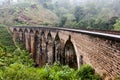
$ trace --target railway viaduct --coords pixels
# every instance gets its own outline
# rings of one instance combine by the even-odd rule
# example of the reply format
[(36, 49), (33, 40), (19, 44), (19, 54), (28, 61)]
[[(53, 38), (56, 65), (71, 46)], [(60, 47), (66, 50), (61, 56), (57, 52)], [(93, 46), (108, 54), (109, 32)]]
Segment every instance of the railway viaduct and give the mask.
[[(47, 63), (49, 64), (53, 64), (55, 61), (59, 61), (61, 64), (66, 65), (66, 64), (73, 68), (78, 68), (83, 64), (88, 64), (92, 66), (95, 70), (98, 73), (102, 75), (102, 74), (106, 74), (106, 76), (113, 78), (118, 75), (120, 75), (120, 35), (119, 35), (112, 34), (99, 32), (82, 30), (72, 29), (63, 28), (49, 27), (38, 27), (18, 26), (14, 26), (16, 27), (11, 27), (9, 28), (10, 30), (13, 34), (13, 41), (18, 40), (21, 42), (23, 42), (26, 49), (27, 50), (31, 53), (32, 53), (32, 56), (36, 64), (36, 66), (42, 67), (43, 66)], [(119, 34), (120, 34), (120, 32), (118, 32)]]

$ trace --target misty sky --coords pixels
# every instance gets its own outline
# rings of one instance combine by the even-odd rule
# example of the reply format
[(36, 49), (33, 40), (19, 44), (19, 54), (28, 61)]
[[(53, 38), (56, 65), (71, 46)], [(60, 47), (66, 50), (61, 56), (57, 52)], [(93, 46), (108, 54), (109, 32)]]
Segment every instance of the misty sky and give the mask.
[[(5, 0), (0, 0), (2, 2), (3, 1), (7, 1)], [(14, 0), (12, 1), (16, 1), (18, 0)]]

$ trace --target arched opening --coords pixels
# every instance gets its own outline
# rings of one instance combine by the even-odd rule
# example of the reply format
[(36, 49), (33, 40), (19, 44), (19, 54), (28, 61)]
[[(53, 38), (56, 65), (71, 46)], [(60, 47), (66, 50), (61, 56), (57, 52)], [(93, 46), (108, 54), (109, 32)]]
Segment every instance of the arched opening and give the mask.
[(15, 28), (14, 27), (13, 32), (17, 32), (17, 29)]
[(35, 38), (34, 32), (31, 28), (30, 31), (30, 52), (32, 53), (31, 56), (33, 59), (34, 51), (35, 40), (34, 36)]
[(19, 29), (19, 42), (23, 42), (24, 41), (23, 38), (23, 30), (21, 29)]
[(23, 31), (26, 33), (28, 33), (28, 30), (26, 29)]
[(57, 33), (55, 37), (55, 39), (53, 43), (53, 63), (57, 61), (60, 61), (60, 41), (61, 43), (60, 38), (58, 32)]
[(47, 35), (46, 46), (47, 59), (47, 63), (50, 64), (52, 64), (53, 55), (52, 51), (53, 45), (52, 34), (51, 36), (50, 30)]
[(51, 41), (52, 40), (52, 36), (50, 32), (50, 30), (47, 36), (47, 41)]
[(31, 29), (30, 28), (30, 33), (34, 33), (35, 32)]
[(13, 31), (13, 38), (17, 39), (16, 38), (18, 37), (18, 33), (16, 28), (14, 28)]
[(19, 32), (23, 32), (23, 30), (21, 29), (19, 29)]
[(43, 64), (47, 63), (47, 52), (46, 47), (47, 49), (46, 43), (46, 39), (45, 32), (46, 31), (42, 30), (40, 36), (40, 44), (41, 56), (42, 63), (40, 64), (45, 65)]
[(34, 47), (35, 51), (34, 52), (33, 58), (34, 58), (35, 65), (36, 67), (39, 66), (40, 61), (39, 63), (40, 53), (40, 39), (39, 34), (40, 36), (39, 31), (37, 31), (35, 32), (35, 36), (34, 43), (35, 41)]
[(77, 68), (77, 58), (74, 46), (71, 40), (71, 36), (69, 34), (69, 39), (66, 41), (64, 49), (65, 59), (65, 64), (69, 65), (71, 68)]
[(42, 30), (40, 35), (40, 39), (41, 49), (42, 54), (45, 53), (46, 45), (46, 40), (44, 31)]
[(16, 28), (14, 28), (13, 31), (13, 41), (15, 45), (16, 46), (17, 46), (16, 41), (18, 37), (18, 33)]
[(30, 40), (29, 34), (27, 28), (24, 30), (24, 42), (26, 43), (24, 43), (26, 50), (28, 50), (30, 53), (30, 42), (29, 38)]
[(45, 34), (45, 33), (42, 29), (41, 33), (41, 37), (42, 41), (46, 41)]

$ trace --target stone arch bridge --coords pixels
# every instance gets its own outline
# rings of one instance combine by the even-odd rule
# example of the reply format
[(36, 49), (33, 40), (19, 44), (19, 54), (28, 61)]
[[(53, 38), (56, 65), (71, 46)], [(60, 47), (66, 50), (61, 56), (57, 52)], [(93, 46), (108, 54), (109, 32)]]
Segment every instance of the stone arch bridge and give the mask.
[(120, 75), (120, 34), (119, 30), (118, 32), (113, 31), (91, 31), (72, 29), (63, 28), (49, 27), (36, 27), (21, 26), (17, 26), (13, 27), (9, 27), (10, 30), (13, 34), (13, 38), (14, 42), (17, 38), (20, 41), (18, 42), (23, 42), (26, 49), (27, 50), (32, 53), (32, 56), (37, 66), (43, 67), (46, 63), (51, 64), (52, 64), (56, 61), (59, 61), (62, 65), (66, 64), (73, 68), (78, 68), (83, 64), (88, 64), (92, 66), (96, 71), (97, 73), (101, 74), (105, 74), (109, 77), (114, 77), (118, 75)]

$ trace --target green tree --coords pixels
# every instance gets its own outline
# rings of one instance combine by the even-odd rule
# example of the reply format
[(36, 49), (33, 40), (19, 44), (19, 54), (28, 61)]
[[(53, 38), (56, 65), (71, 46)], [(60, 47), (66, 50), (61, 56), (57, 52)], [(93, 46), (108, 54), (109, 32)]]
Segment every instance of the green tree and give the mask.
[(115, 24), (117, 19), (119, 18), (117, 17), (113, 17), (109, 19), (108, 22), (108, 30), (113, 30), (114, 28), (114, 24)]
[(114, 30), (120, 30), (120, 18), (119, 18), (114, 25)]
[(76, 76), (78, 80), (102, 80), (102, 79), (99, 75), (95, 74), (95, 71), (91, 66), (87, 65), (82, 65), (78, 71), (77, 70)]
[(84, 16), (85, 15), (82, 7), (78, 6), (76, 7), (75, 8), (74, 15), (76, 19), (77, 22), (79, 22)]
[(60, 23), (60, 27), (63, 27), (65, 24), (67, 20), (67, 17), (63, 16), (64, 17), (61, 17)]

